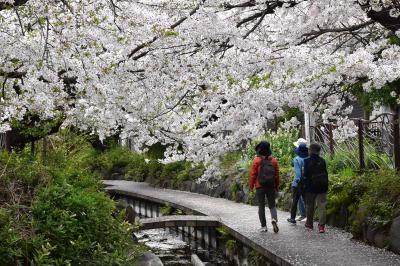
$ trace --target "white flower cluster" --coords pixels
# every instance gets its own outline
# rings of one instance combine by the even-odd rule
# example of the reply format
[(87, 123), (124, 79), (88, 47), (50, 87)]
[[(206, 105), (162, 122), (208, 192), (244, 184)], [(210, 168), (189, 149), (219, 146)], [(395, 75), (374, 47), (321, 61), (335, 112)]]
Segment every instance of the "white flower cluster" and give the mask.
[[(135, 150), (140, 151), (157, 142), (168, 145), (165, 162), (186, 159), (196, 162), (205, 161), (209, 166), (204, 179), (218, 174), (216, 158), (228, 151), (244, 146), (248, 141), (266, 130), (269, 121), (284, 115), (285, 108), (297, 107), (301, 110), (322, 113), (324, 121), (337, 121), (343, 126), (334, 135), (341, 140), (354, 134), (353, 125), (344, 118), (351, 111), (351, 107), (345, 108), (347, 99), (353, 99), (348, 89), (352, 85), (361, 82), (365, 91), (378, 90), (387, 84), (400, 78), (400, 47), (386, 41), (390, 31), (381, 24), (371, 22), (363, 5), (369, 4), (373, 10), (391, 8), (390, 15), (398, 17), (397, 1), (358, 1), (339, 0), (289, 1), (283, 5), (267, 4), (263, 1), (188, 0), (96, 1), (81, 1), (29, 0), (26, 4), (10, 9), (0, 10), (0, 84), (1, 90), (0, 115), (0, 131), (9, 130), (11, 120), (22, 120), (28, 114), (37, 114), (43, 119), (65, 116), (64, 126), (72, 125), (104, 137), (116, 133), (132, 138)], [(284, 123), (285, 127), (296, 126), (299, 122), (293, 119)], [(393, 97), (399, 97), (399, 91), (391, 93)], [(0, 3), (14, 3), (4, 0)]]

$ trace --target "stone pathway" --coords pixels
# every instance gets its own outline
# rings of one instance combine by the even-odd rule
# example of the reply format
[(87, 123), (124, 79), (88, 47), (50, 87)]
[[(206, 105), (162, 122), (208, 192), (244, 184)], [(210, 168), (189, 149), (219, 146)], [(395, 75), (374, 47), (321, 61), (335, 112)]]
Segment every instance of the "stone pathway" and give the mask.
[(289, 225), (286, 220), (289, 215), (287, 212), (278, 212), (280, 232), (276, 235), (272, 231), (272, 227), (269, 223), (268, 233), (258, 233), (259, 224), (257, 207), (199, 194), (174, 190), (153, 188), (147, 184), (127, 181), (104, 181), (105, 185), (112, 186), (107, 188), (118, 193), (140, 197), (147, 199), (152, 199), (157, 202), (169, 203), (207, 215), (219, 218), (222, 224), (230, 228), (232, 233), (243, 242), (270, 257), (280, 265), (317, 265), (348, 266), (352, 265), (359, 266), (380, 265), (395, 266), (400, 264), (400, 256), (387, 251), (369, 246), (363, 243), (350, 240), (350, 234), (336, 228), (328, 227), (326, 234), (320, 234), (316, 231), (307, 231), (304, 227), (304, 223), (300, 222), (297, 226)]

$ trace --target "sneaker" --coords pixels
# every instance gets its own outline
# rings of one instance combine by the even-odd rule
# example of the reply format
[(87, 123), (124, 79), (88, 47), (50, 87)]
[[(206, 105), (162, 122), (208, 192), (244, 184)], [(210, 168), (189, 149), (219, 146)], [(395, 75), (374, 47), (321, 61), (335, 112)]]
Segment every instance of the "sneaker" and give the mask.
[(319, 233), (325, 233), (325, 225), (318, 225), (319, 229)]
[(287, 220), (290, 224), (295, 225), (296, 225), (296, 220), (291, 218), (288, 218)]
[(279, 231), (279, 229), (277, 225), (277, 221), (274, 219), (273, 218), (272, 223), (274, 233), (278, 233)]
[(299, 221), (303, 221), (306, 217), (304, 216), (300, 216), (295, 220)]
[(313, 225), (308, 225), (310, 224), (305, 223), (305, 227), (310, 230), (313, 230)]
[(267, 232), (268, 231), (266, 226), (262, 227), (259, 229), (259, 232)]

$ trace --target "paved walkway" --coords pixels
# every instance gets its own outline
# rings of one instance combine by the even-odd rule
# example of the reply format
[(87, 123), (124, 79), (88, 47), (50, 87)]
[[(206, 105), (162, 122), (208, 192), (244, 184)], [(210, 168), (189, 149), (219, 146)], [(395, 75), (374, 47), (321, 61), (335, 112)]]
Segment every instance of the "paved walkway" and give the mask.
[(307, 231), (304, 227), (304, 223), (300, 223), (296, 226), (289, 225), (285, 219), (290, 215), (286, 212), (278, 212), (280, 233), (274, 234), (270, 225), (267, 233), (258, 232), (259, 224), (257, 212), (257, 207), (199, 194), (165, 189), (156, 189), (144, 183), (138, 183), (126, 181), (105, 181), (105, 185), (110, 185), (109, 189), (118, 193), (135, 196), (159, 202), (163, 202), (178, 206), (221, 219), (222, 224), (230, 228), (232, 233), (247, 244), (266, 255), (270, 254), (270, 258), (276, 256), (275, 261), (281, 265), (330, 265), (335, 266), (344, 265), (348, 266), (352, 265), (361, 266), (377, 265), (382, 266), (386, 265), (391, 266), (400, 265), (400, 256), (390, 252), (372, 247), (365, 244), (351, 240), (349, 234), (336, 228), (328, 227), (326, 234), (320, 234), (315, 231)]

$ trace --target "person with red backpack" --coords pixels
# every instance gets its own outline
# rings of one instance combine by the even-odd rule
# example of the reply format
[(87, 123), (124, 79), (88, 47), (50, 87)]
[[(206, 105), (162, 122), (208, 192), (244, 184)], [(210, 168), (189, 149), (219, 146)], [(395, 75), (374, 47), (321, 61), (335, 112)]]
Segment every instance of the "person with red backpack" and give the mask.
[(267, 232), (265, 209), (265, 200), (267, 200), (271, 215), (271, 220), (274, 232), (277, 233), (279, 230), (277, 223), (278, 222), (276, 205), (275, 200), (278, 190), (280, 181), (279, 174), (279, 167), (277, 159), (271, 156), (272, 154), (270, 144), (266, 141), (262, 141), (255, 147), (256, 153), (256, 157), (253, 162), (250, 172), (249, 183), (249, 188), (251, 193), (256, 187), (256, 197), (258, 201), (258, 212), (261, 225), (260, 232)]
[(328, 186), (328, 173), (325, 160), (319, 156), (321, 150), (321, 146), (315, 143), (310, 145), (309, 150), (310, 157), (304, 160), (304, 174), (306, 209), (306, 213), (307, 219), (305, 225), (305, 227), (311, 230), (313, 229), (313, 222), (314, 216), (315, 206), (316, 204), (319, 211), (319, 223), (318, 225), (319, 233), (325, 233), (326, 213), (327, 198)]

